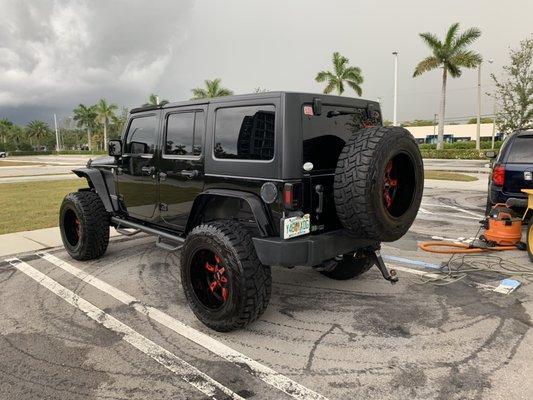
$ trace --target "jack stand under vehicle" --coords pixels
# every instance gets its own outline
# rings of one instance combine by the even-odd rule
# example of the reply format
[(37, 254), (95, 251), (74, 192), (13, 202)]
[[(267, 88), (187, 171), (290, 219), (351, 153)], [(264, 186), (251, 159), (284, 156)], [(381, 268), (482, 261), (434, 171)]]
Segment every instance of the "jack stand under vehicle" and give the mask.
[(396, 271), (393, 269), (388, 269), (385, 264), (383, 260), (379, 249), (377, 250), (368, 252), (371, 259), (374, 265), (376, 265), (382, 274), (383, 278), (391, 282), (391, 284), (398, 282), (398, 277)]

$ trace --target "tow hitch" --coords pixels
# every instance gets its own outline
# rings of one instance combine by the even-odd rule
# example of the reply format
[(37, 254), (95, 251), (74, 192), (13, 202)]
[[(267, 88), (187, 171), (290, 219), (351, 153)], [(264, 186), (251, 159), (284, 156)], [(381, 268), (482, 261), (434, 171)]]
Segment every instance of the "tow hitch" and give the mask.
[(370, 258), (380, 271), (384, 279), (389, 281), (393, 284), (399, 281), (395, 269), (388, 269), (385, 264), (383, 260), (379, 249), (378, 249), (374, 251), (369, 251), (368, 254)]

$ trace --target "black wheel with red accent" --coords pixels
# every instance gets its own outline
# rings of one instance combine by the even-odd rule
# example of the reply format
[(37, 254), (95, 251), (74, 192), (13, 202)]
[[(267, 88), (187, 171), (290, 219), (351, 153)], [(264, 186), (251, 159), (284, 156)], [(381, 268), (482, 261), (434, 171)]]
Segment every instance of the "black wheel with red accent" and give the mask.
[(100, 198), (96, 193), (87, 190), (68, 194), (64, 199), (60, 209), (59, 224), (63, 245), (71, 257), (78, 260), (89, 260), (98, 258), (104, 254), (107, 248), (109, 241), (109, 230), (110, 218)]
[(404, 235), (413, 223), (418, 211), (422, 199), (424, 179), (422, 158), (418, 146), (409, 131), (400, 127), (378, 127), (363, 128), (356, 132), (343, 148), (336, 167), (334, 187), (335, 205), (339, 219), (345, 228), (350, 229), (356, 236), (381, 241), (395, 241)]
[(355, 253), (351, 253), (336, 257), (333, 259), (323, 264), (320, 273), (329, 278), (336, 280), (345, 280), (352, 279), (368, 271), (373, 265), (373, 261), (368, 255), (361, 251)]
[(271, 290), (271, 267), (262, 265), (256, 255), (251, 236), (247, 229), (238, 222), (227, 220), (219, 220), (197, 226), (188, 235), (181, 251), (181, 280), (187, 300), (196, 317), (209, 328), (222, 332), (243, 328), (258, 318), (268, 306)]

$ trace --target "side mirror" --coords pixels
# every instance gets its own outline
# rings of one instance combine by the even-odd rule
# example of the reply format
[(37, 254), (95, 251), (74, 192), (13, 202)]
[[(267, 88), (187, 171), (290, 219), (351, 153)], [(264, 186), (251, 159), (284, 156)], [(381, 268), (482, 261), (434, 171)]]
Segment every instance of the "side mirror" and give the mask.
[(488, 158), (492, 159), (496, 158), (497, 154), (494, 150), (489, 150), (485, 152), (485, 156)]
[(122, 155), (122, 144), (121, 140), (110, 140), (108, 143), (108, 152), (109, 156), (111, 156), (118, 157)]

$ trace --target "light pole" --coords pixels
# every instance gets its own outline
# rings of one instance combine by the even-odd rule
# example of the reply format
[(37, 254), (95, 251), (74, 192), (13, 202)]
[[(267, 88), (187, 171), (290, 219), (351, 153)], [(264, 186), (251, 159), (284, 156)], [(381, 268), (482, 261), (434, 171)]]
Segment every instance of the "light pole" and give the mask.
[[(496, 120), (496, 99), (494, 93), (493, 94), (493, 123), (492, 132), (491, 145), (491, 149), (494, 149), (495, 141)], [(488, 61), (491, 65), (491, 67), (493, 63), (493, 59), (489, 59)]]
[(394, 57), (394, 89), (393, 108), (393, 126), (397, 126), (397, 88), (398, 66), (398, 51), (395, 51), (392, 53)]
[(54, 124), (55, 128), (56, 144), (56, 151), (59, 151), (60, 149), (59, 135), (57, 122), (57, 118), (55, 112), (54, 115)]
[(476, 138), (476, 150), (480, 151), (480, 133), (481, 111), (481, 61), (478, 65), (477, 91), (477, 117)]

